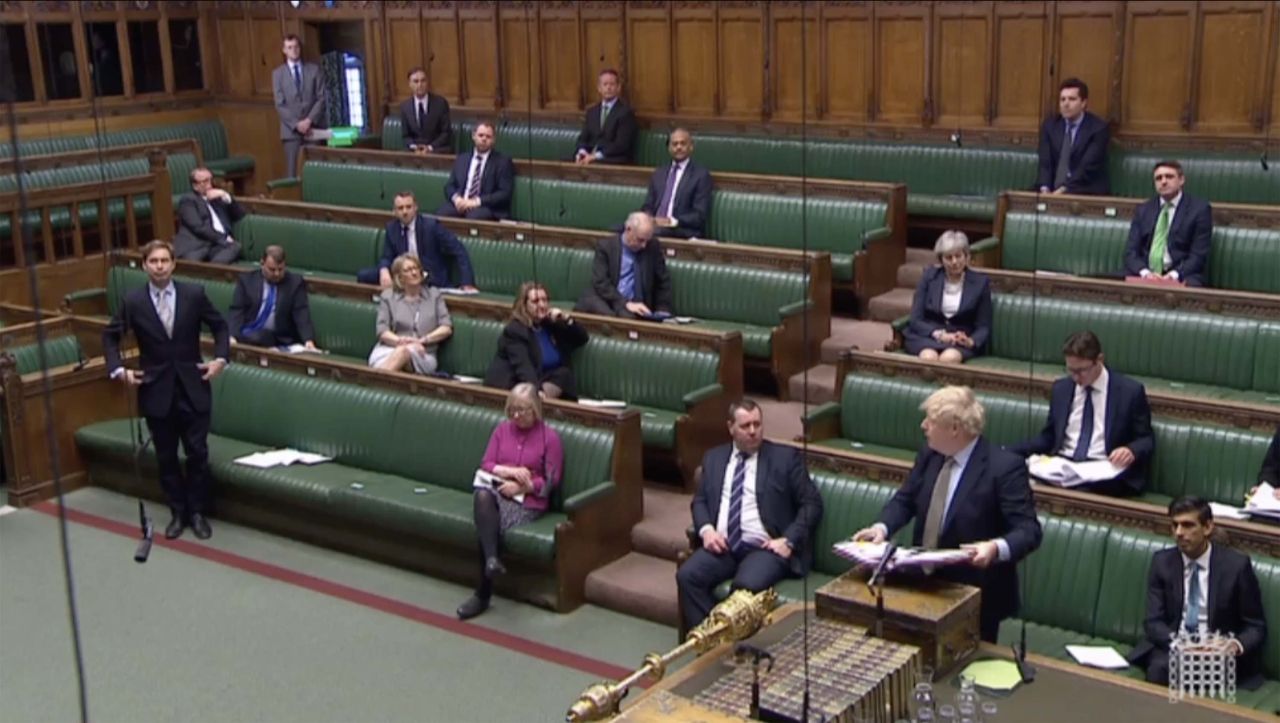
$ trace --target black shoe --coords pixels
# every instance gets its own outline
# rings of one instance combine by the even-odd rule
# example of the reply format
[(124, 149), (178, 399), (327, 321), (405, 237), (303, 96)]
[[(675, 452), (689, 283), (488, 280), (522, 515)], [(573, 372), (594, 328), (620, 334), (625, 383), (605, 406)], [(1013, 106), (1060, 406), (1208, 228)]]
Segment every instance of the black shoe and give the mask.
[(209, 539), (213, 533), (210, 524), (203, 514), (199, 513), (192, 513), (190, 525), (197, 539), (205, 540)]
[(508, 572), (498, 557), (491, 557), (486, 561), (485, 570), (485, 576), (490, 579), (495, 578)]
[(470, 597), (457, 609), (456, 614), (460, 620), (467, 620), (475, 617), (486, 611), (489, 607), (490, 602), (488, 598), (474, 595)]
[(182, 534), (185, 527), (183, 520), (182, 515), (175, 513), (165, 530), (165, 537), (171, 540), (179, 538)]

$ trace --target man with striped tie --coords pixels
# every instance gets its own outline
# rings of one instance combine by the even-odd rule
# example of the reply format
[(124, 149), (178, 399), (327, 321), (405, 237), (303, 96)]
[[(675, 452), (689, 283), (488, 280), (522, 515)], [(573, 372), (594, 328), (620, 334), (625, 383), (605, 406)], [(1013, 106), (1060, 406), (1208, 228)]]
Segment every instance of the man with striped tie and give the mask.
[(510, 208), (514, 184), (515, 169), (512, 159), (494, 148), (495, 138), (495, 126), (487, 120), (476, 124), (472, 137), (474, 148), (472, 152), (458, 154), (444, 192), (447, 201), (437, 210), (436, 215), (447, 217), (463, 217), (475, 220), (502, 220), (510, 217)]
[(824, 511), (820, 494), (811, 480), (799, 450), (764, 441), (762, 409), (750, 398), (729, 405), (727, 427), (733, 443), (710, 449), (702, 460), (700, 480), (691, 505), (694, 528), (702, 544), (676, 573), (683, 624), (689, 629), (703, 621), (717, 602), (714, 591), (721, 582), (732, 580), (732, 588), (760, 591), (771, 587), (785, 577), (799, 577), (808, 573), (813, 559), (812, 539)]

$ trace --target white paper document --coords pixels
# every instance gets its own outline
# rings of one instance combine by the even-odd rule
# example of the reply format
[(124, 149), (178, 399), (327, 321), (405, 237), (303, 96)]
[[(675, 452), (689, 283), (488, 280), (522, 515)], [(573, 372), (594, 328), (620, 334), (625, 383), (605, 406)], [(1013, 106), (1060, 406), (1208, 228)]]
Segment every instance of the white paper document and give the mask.
[(1216, 502), (1209, 502), (1212, 514), (1215, 519), (1225, 519), (1248, 520), (1250, 515), (1246, 511), (1236, 507)]
[(483, 382), (482, 378), (460, 374), (456, 374), (452, 377), (454, 381), (466, 384), (479, 384)]
[(437, 290), (444, 294), (451, 295), (466, 296), (479, 294), (479, 290), (471, 290), (454, 287), (442, 287)]
[(290, 345), (277, 347), (278, 350), (290, 354), (326, 354), (330, 353), (326, 350), (308, 348), (305, 344), (294, 344)]
[(1077, 462), (1059, 456), (1033, 455), (1027, 459), (1028, 471), (1032, 477), (1059, 487), (1070, 488), (1089, 483), (1113, 479), (1123, 472), (1124, 468), (1118, 467), (1107, 460), (1093, 460)]
[(1066, 645), (1065, 649), (1080, 665), (1110, 670), (1122, 670), (1129, 667), (1128, 661), (1113, 648), (1109, 646)]
[[(473, 478), (473, 488), (486, 489), (490, 489), (496, 492), (506, 481), (502, 478), (485, 471), (482, 469), (477, 469)], [(522, 493), (514, 496), (510, 499), (518, 503), (523, 503), (525, 495)]]
[[(946, 549), (930, 550), (899, 547), (895, 551), (893, 556), (887, 566), (888, 570), (926, 566), (937, 567), (967, 562), (970, 558), (969, 552), (962, 549)], [(878, 565), (885, 553), (888, 543), (883, 542), (879, 543), (847, 541), (834, 544), (833, 549), (838, 555), (862, 565)]]
[(333, 460), (332, 458), (317, 454), (303, 452), (289, 448), (259, 452), (233, 460), (239, 464), (259, 468), (269, 468), (277, 466), (286, 466), (297, 463), (308, 465), (312, 465)]
[(1254, 493), (1247, 501), (1245, 511), (1252, 514), (1260, 514), (1273, 517), (1280, 516), (1280, 500), (1275, 497), (1275, 489), (1271, 484), (1264, 482), (1258, 486)]
[(627, 403), (621, 400), (603, 399), (579, 398), (578, 402), (583, 406), (595, 408), (618, 409), (626, 408)]

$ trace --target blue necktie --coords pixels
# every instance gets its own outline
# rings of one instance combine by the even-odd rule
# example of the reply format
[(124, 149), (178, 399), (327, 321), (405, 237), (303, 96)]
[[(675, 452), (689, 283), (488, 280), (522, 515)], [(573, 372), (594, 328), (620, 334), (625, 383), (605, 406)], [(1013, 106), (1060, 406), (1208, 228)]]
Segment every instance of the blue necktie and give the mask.
[(730, 552), (734, 554), (741, 545), (742, 539), (741, 520), (745, 481), (745, 471), (747, 456), (739, 451), (735, 456), (737, 464), (731, 483), (730, 500), (727, 525), (727, 535)]
[(293, 65), (292, 68), (296, 91), (300, 94), (302, 89), (301, 66), (299, 65)]
[(258, 315), (253, 322), (242, 330), (245, 333), (256, 332), (264, 327), (274, 308), (276, 297), (276, 284), (266, 284), (267, 289), (267, 293), (265, 301)]
[(1087, 459), (1094, 431), (1094, 407), (1092, 401), (1092, 386), (1084, 387), (1085, 399), (1081, 423), (1080, 436), (1072, 457), (1073, 461), (1083, 461)]
[(1199, 564), (1193, 561), (1189, 567), (1191, 576), (1189, 586), (1185, 627), (1188, 633), (1197, 633), (1199, 629), (1200, 599)]
[[(619, 294), (627, 301), (633, 301), (636, 297), (636, 267), (638, 263), (634, 253), (627, 249), (624, 243), (623, 250), (624, 258), (620, 263), (620, 277), (618, 287)], [(625, 262), (630, 258), (630, 266)]]

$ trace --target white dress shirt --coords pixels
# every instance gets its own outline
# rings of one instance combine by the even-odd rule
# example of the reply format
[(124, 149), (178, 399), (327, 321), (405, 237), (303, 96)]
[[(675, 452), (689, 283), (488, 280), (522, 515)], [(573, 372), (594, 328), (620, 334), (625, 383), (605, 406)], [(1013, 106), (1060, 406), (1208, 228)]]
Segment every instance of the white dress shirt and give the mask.
[[(1180, 191), (1172, 200), (1166, 203), (1162, 201), (1160, 212), (1162, 212), (1165, 204), (1169, 206), (1168, 224), (1171, 231), (1175, 216), (1183, 195)], [(1167, 244), (1163, 256), (1163, 266), (1167, 270), (1173, 263)], [(1145, 268), (1140, 273), (1140, 277), (1146, 277), (1154, 274), (1149, 269)], [(1171, 272), (1176, 281), (1178, 277), (1177, 271)], [(1157, 227), (1159, 222), (1157, 214)], [(1154, 242), (1154, 230), (1153, 232), (1153, 244)]]
[(1180, 554), (1183, 565), (1183, 608), (1179, 620), (1179, 629), (1186, 630), (1186, 618), (1190, 602), (1191, 563), (1194, 562), (1199, 565), (1199, 613), (1197, 625), (1198, 630), (1202, 635), (1208, 631), (1209, 605), (1209, 567), (1212, 548), (1211, 542), (1200, 557), (1193, 560), (1184, 554)]
[[(1109, 379), (1109, 371), (1104, 367), (1092, 386), (1093, 408), (1093, 436), (1089, 443), (1087, 458), (1093, 460), (1107, 459), (1108, 455), (1106, 450), (1105, 417)], [(1069, 457), (1074, 455), (1080, 435), (1084, 408), (1084, 387), (1076, 385), (1062, 445), (1058, 455)]]
[(963, 276), (960, 281), (953, 283), (949, 280), (944, 280), (944, 286), (941, 304), (941, 311), (944, 317), (948, 320), (956, 314), (960, 308), (963, 291)]
[[(743, 544), (748, 547), (759, 547), (770, 538), (760, 518), (756, 490), (758, 452), (747, 457), (743, 485), (743, 497), (740, 524)], [(738, 449), (734, 447), (724, 473), (719, 509), (715, 528), (720, 534), (728, 536), (728, 520), (732, 491), (732, 480), (738, 464)], [(704, 525), (700, 534), (711, 525)]]

